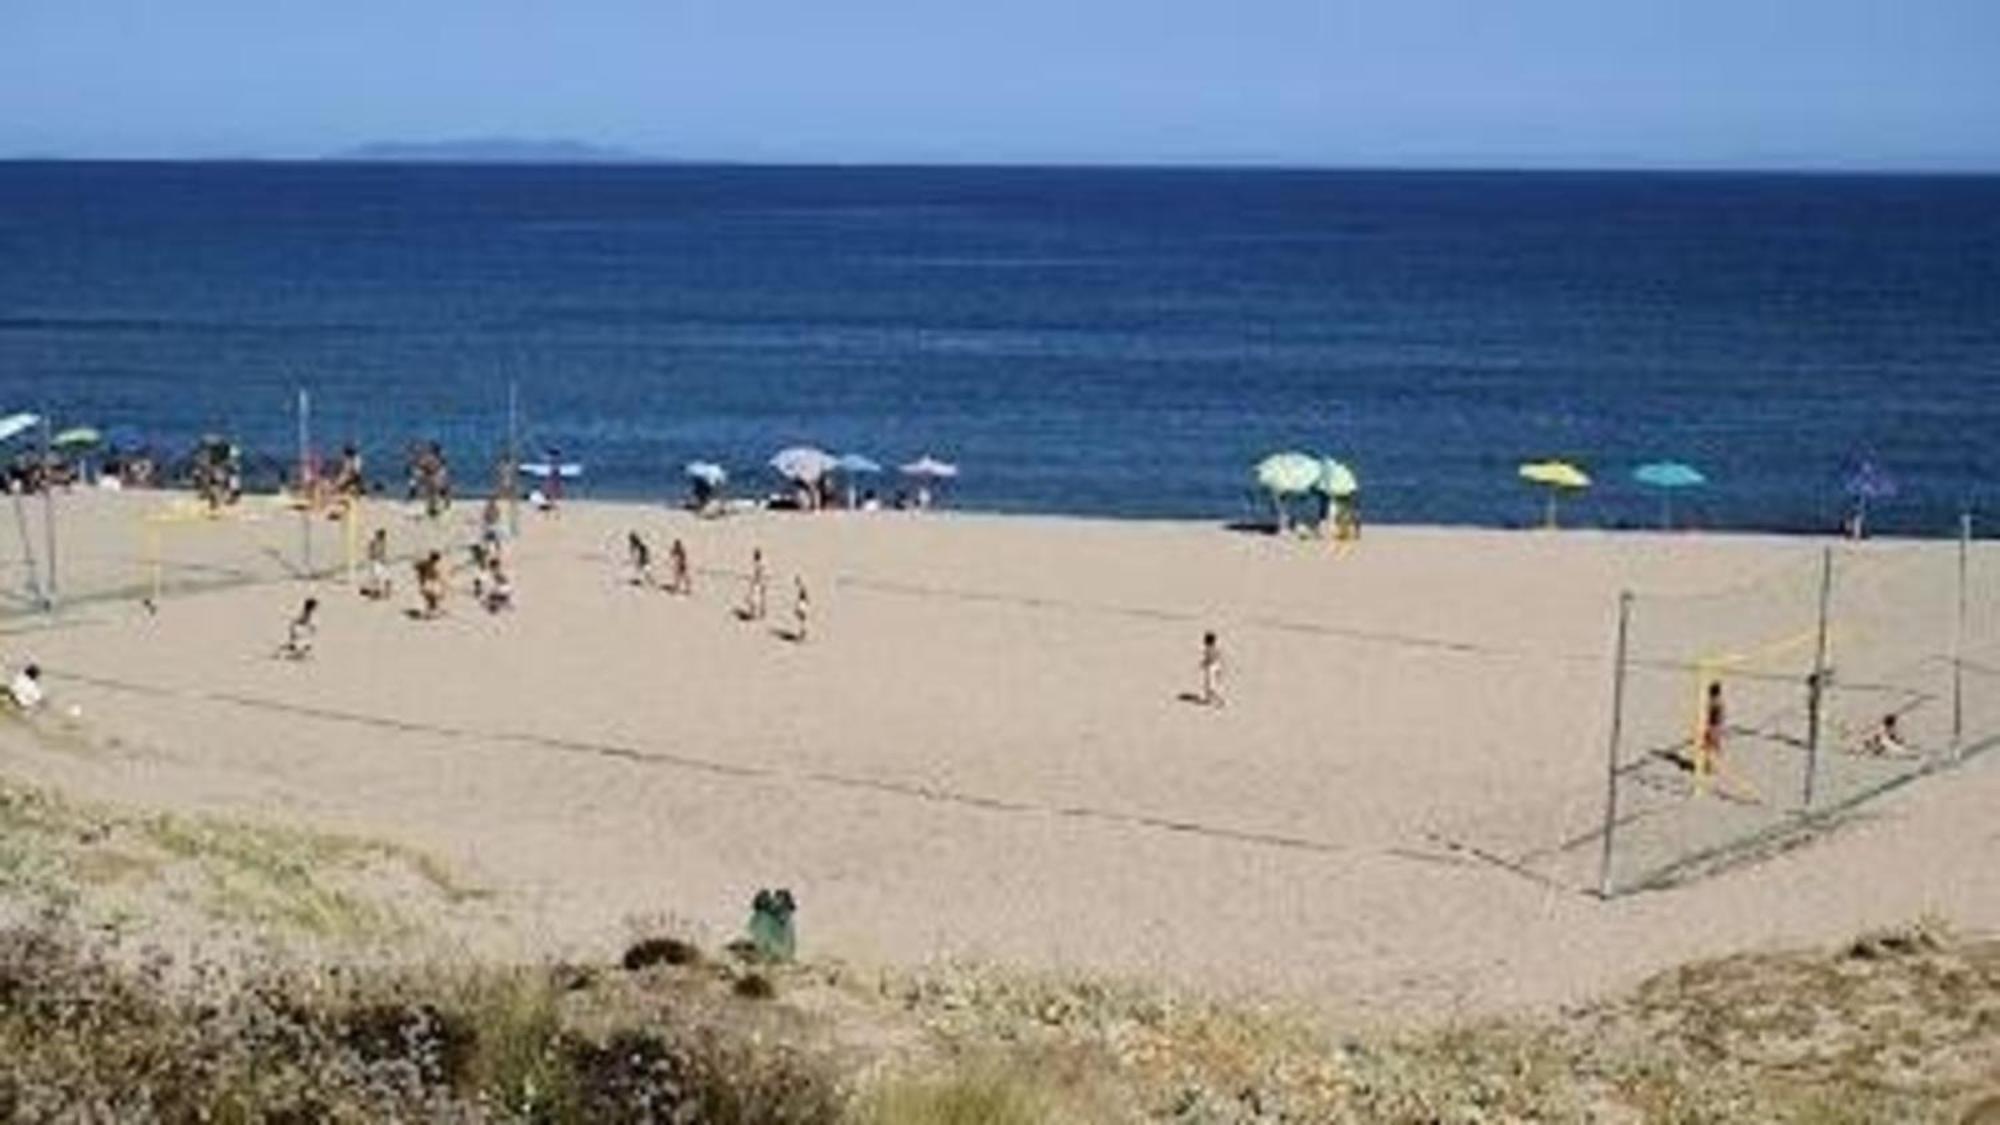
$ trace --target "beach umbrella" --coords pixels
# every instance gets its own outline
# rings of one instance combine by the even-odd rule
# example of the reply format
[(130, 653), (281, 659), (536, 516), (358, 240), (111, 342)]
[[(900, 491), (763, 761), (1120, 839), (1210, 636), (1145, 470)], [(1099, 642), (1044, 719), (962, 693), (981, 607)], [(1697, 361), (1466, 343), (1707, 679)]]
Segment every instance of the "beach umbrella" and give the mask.
[(874, 460), (864, 455), (856, 453), (845, 453), (836, 458), (836, 469), (847, 476), (847, 504), (850, 509), (856, 507), (856, 497), (857, 487), (854, 479), (856, 475), (881, 473), (882, 466)]
[(549, 462), (529, 462), (520, 464), (518, 468), (521, 473), (541, 479), (557, 478), (564, 479), (577, 479), (583, 474), (583, 467), (580, 463), (568, 462), (558, 464)]
[(93, 447), (102, 441), (102, 435), (97, 429), (87, 426), (80, 426), (64, 430), (53, 437), (50, 444), (54, 447), (64, 449)]
[(31, 413), (16, 413), (0, 417), (0, 441), (9, 440), (37, 426), (41, 420), (39, 416)]
[(702, 482), (711, 488), (720, 488), (727, 480), (728, 474), (722, 466), (714, 462), (702, 461), (691, 461), (684, 466), (684, 474), (691, 479)]
[(1701, 486), (1707, 483), (1705, 475), (1690, 465), (1673, 461), (1659, 461), (1640, 465), (1632, 472), (1636, 482), (1662, 490), (1662, 527), (1671, 527), (1671, 496), (1676, 490)]
[(1270, 454), (1254, 466), (1254, 476), (1259, 485), (1275, 495), (1294, 495), (1304, 493), (1314, 488), (1321, 479), (1321, 460), (1305, 453), (1288, 451)]
[(808, 485), (815, 483), (837, 467), (837, 459), (824, 451), (814, 447), (796, 446), (783, 449), (773, 455), (769, 462), (770, 466), (781, 475), (791, 480)]
[(1284, 502), (1285, 497), (1309, 492), (1317, 486), (1322, 476), (1321, 459), (1295, 450), (1269, 454), (1254, 466), (1253, 475), (1258, 485), (1271, 494), (1278, 530), (1284, 531), (1289, 524), (1289, 515)]
[(1358, 478), (1346, 464), (1328, 457), (1320, 465), (1319, 479), (1315, 483), (1315, 488), (1331, 497), (1346, 498), (1354, 496), (1359, 490)]
[(1565, 490), (1579, 491), (1591, 485), (1590, 477), (1578, 467), (1560, 459), (1525, 463), (1519, 466), (1518, 475), (1523, 479), (1548, 488), (1545, 525), (1553, 529), (1557, 523), (1557, 504), (1559, 494)]
[(144, 447), (146, 443), (139, 431), (135, 427), (124, 424), (110, 426), (106, 431), (105, 438), (108, 445), (115, 450), (135, 450)]
[(940, 460), (927, 454), (914, 461), (903, 464), (899, 469), (906, 475), (922, 478), (939, 479), (952, 479), (959, 475), (959, 468), (954, 464)]

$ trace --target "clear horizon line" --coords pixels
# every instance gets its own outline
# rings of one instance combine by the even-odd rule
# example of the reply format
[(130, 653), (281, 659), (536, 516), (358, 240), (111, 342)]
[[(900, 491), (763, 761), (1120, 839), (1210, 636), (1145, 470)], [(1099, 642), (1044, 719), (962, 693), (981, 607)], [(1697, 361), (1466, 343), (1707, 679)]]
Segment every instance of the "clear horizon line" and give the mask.
[(394, 166), (590, 168), (706, 167), (793, 169), (909, 169), (1242, 171), (1313, 173), (1436, 173), (1445, 174), (1873, 176), (2000, 177), (2000, 164), (1963, 166), (1929, 163), (1894, 164), (1659, 162), (1561, 162), (1512, 164), (1486, 161), (1336, 162), (1242, 159), (1133, 159), (1085, 160), (984, 158), (956, 160), (926, 159), (775, 159), (659, 156), (625, 150), (609, 150), (602, 157), (587, 158), (372, 156), (347, 150), (319, 155), (76, 155), (25, 153), (0, 155), (0, 165), (47, 164), (364, 165)]

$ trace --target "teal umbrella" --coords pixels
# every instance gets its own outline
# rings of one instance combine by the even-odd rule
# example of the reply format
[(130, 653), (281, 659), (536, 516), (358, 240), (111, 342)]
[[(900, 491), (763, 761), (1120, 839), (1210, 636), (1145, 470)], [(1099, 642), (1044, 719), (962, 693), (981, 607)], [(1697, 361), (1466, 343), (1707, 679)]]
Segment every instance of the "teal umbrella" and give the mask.
[(6, 441), (31, 429), (40, 423), (40, 416), (30, 413), (14, 413), (0, 418), (0, 441)]
[(1633, 478), (1640, 483), (1660, 490), (1662, 495), (1662, 528), (1671, 527), (1671, 499), (1674, 491), (1701, 486), (1707, 483), (1705, 475), (1690, 465), (1673, 461), (1659, 461), (1641, 465), (1634, 470)]

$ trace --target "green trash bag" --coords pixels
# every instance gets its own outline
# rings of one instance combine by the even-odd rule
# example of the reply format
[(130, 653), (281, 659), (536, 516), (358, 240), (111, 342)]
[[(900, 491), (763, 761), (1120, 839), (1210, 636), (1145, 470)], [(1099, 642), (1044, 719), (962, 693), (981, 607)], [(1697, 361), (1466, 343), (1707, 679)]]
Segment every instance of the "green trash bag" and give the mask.
[(781, 888), (775, 891), (760, 890), (753, 899), (753, 907), (748, 929), (750, 939), (758, 958), (772, 962), (789, 962), (795, 957), (796, 941), (792, 918), (797, 906), (789, 890)]

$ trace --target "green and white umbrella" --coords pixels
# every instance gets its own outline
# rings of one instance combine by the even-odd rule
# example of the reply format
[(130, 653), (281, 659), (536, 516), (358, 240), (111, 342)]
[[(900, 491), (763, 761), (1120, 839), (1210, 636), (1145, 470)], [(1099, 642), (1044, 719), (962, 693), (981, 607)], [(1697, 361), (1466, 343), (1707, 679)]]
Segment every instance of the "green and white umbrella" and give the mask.
[(1327, 458), (1321, 462), (1319, 478), (1314, 486), (1326, 495), (1339, 499), (1351, 498), (1360, 491), (1358, 479), (1349, 466), (1337, 459)]
[(87, 426), (80, 426), (67, 429), (55, 435), (51, 440), (51, 446), (60, 449), (80, 449), (98, 446), (102, 441), (102, 435), (98, 429)]
[(1314, 489), (1321, 477), (1321, 463), (1318, 457), (1295, 451), (1282, 451), (1265, 457), (1254, 466), (1253, 473), (1256, 483), (1271, 495), (1278, 531), (1285, 531), (1291, 522), (1285, 503), (1285, 497), (1304, 494)]

